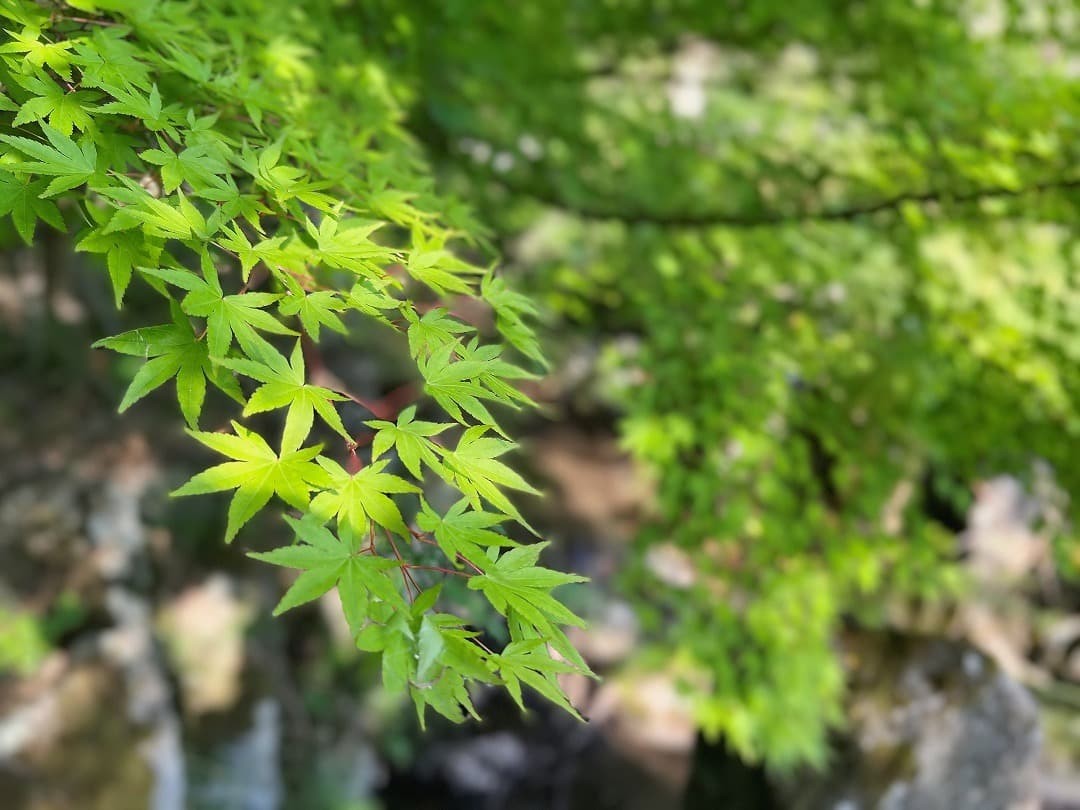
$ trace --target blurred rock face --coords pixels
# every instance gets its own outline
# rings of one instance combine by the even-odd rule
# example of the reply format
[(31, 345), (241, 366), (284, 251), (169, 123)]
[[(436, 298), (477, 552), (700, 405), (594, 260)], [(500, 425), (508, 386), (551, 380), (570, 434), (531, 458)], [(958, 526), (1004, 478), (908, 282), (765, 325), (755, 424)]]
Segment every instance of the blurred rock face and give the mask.
[(839, 741), (835, 762), (825, 774), (801, 774), (783, 783), (781, 806), (796, 810), (1029, 810), (1039, 808), (1038, 762), (1041, 744), (1036, 702), (1022, 686), (1005, 676), (992, 661), (966, 644), (904, 636), (863, 634), (850, 640), (848, 655), (854, 673), (848, 712), (850, 726)]
[(252, 613), (252, 608), (237, 597), (231, 580), (222, 573), (214, 573), (202, 584), (187, 589), (162, 611), (158, 625), (179, 678), (186, 710), (195, 714), (227, 710), (234, 705), (240, 696), (241, 686), (240, 678), (244, 662), (244, 634)]
[(1048, 541), (1033, 527), (1047, 507), (1038, 499), (1027, 494), (1019, 481), (1011, 476), (1000, 476), (978, 483), (975, 489), (975, 501), (968, 515), (968, 527), (960, 539), (969, 556), (968, 565), (974, 575), (983, 583), (1014, 583), (1048, 562)]

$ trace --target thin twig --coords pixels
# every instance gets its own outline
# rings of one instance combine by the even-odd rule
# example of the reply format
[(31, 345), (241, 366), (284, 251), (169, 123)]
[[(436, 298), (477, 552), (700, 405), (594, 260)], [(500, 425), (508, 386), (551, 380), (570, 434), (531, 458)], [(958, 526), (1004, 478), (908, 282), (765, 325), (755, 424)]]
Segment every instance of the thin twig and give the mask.
[(442, 573), (461, 577), (470, 578), (475, 575), (465, 572), (443, 567), (410, 563), (405, 566), (413, 570), (424, 570)]
[(113, 27), (119, 24), (106, 20), (94, 19), (76, 16), (60, 15), (59, 19), (63, 21), (73, 22), (83, 24), (96, 25), (108, 27)]
[(387, 529), (385, 533), (395, 556), (401, 564), (401, 571), (405, 582), (407, 591), (410, 584), (418, 596), (420, 592), (420, 588), (410, 574), (408, 568), (409, 568), (397, 547), (391, 532)]

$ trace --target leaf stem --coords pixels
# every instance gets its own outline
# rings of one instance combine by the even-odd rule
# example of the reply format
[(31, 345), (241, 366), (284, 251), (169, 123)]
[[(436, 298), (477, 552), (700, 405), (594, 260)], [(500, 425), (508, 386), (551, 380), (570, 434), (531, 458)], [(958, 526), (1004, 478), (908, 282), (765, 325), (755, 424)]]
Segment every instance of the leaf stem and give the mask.
[(401, 570), (407, 589), (410, 585), (415, 591), (415, 595), (419, 595), (421, 590), (409, 572), (410, 565), (406, 563), (396, 545), (391, 532), (385, 529), (385, 534), (397, 559), (401, 564)]

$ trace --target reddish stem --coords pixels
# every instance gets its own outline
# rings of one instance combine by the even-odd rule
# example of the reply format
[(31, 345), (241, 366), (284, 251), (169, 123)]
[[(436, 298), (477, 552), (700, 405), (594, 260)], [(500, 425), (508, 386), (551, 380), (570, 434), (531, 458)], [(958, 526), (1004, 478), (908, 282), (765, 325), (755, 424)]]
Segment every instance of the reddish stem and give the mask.
[(118, 24), (110, 21), (74, 16), (62, 15), (59, 18), (65, 21), (110, 27), (117, 25)]
[(443, 567), (417, 564), (406, 564), (406, 567), (415, 570), (424, 570), (431, 571), (468, 578), (472, 578), (473, 574)]
[(406, 584), (406, 590), (411, 585), (417, 596), (421, 592), (419, 587), (409, 572), (409, 566), (405, 561), (397, 547), (391, 532), (387, 530), (385, 533), (395, 556), (401, 564), (401, 569), (404, 580)]
[(350, 475), (354, 475), (360, 471), (363, 467), (363, 462), (356, 452), (356, 442), (347, 447), (347, 451), (346, 470)]

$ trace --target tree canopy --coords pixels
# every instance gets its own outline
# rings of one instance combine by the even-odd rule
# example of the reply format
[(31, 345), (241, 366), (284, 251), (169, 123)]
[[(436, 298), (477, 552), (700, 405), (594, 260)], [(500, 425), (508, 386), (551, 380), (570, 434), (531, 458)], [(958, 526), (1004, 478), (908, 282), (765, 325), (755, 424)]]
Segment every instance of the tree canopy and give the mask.
[[(740, 3), (444, 4), (432, 23), (418, 26), (410, 61), (422, 81), (413, 118), (449, 186), (470, 199), (507, 245), (512, 266), (541, 301), (577, 330), (603, 340), (624, 444), (654, 472), (659, 515), (642, 533), (638, 559), (667, 541), (685, 553), (696, 575), (690, 587), (663, 585), (643, 564), (625, 582), (651, 621), (663, 655), (683, 660), (701, 727), (725, 736), (741, 753), (777, 764), (822, 759), (825, 729), (838, 718), (844, 678), (833, 648), (843, 617), (881, 623), (889, 596), (941, 597), (961, 586), (954, 533), (978, 478), (1010, 471), (1030, 479), (1038, 459), (1066, 492), (1078, 492), (1077, 238), (1080, 96), (1077, 92), (1077, 9), (1073, 3), (864, 2)], [(1057, 533), (1056, 560), (1067, 574), (1080, 561), (1065, 525)]]

